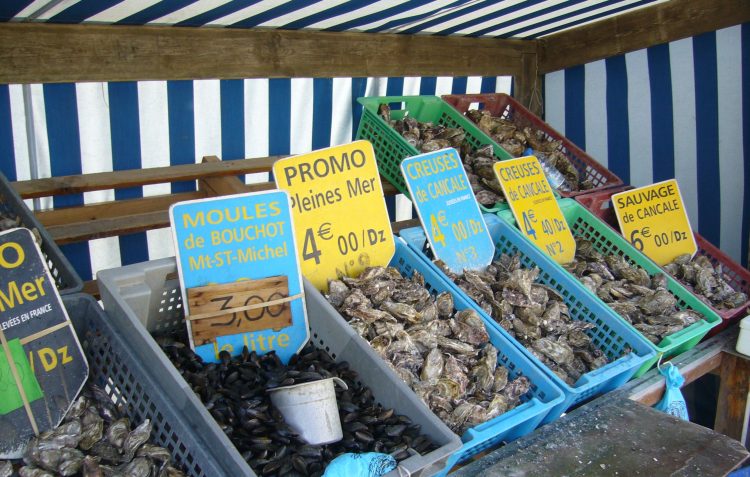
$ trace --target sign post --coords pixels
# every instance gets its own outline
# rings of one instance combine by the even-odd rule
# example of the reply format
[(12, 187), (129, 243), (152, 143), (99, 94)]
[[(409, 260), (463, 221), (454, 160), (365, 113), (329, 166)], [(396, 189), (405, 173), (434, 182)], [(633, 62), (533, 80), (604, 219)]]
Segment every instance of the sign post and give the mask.
[(367, 266), (387, 266), (396, 250), (372, 146), (368, 141), (356, 141), (352, 143), (279, 160), (274, 163), (273, 171), (278, 189), (289, 191), (302, 270), (305, 276), (315, 287), (324, 292), (328, 290), (328, 280), (345, 276), (358, 276)]
[(274, 350), (284, 362), (303, 347), (309, 335), (301, 278), (287, 193), (283, 191), (269, 191), (182, 202), (171, 206), (170, 213), (189, 336), (192, 348), (206, 361), (217, 361), (219, 352), (226, 349), (231, 355), (238, 355), (244, 347), (262, 354)]
[(88, 364), (54, 282), (31, 232), (27, 229), (14, 229), (0, 233), (0, 458), (20, 458), (29, 439), (34, 435), (56, 427), (62, 420), (88, 378)]
[(465, 170), (455, 149), (449, 148), (408, 158), (401, 162), (401, 169), (429, 242), (436, 257), (444, 262), (452, 272), (461, 273), (466, 269), (483, 269), (492, 262), (495, 248), (474, 196)]
[(576, 247), (575, 240), (562, 213), (538, 159), (534, 155), (494, 163), (494, 169), (520, 230), (538, 247), (558, 263), (563, 264), (568, 263), (574, 259)]
[(671, 262), (677, 257), (684, 254), (694, 255), (697, 251), (697, 246), (683, 202), (677, 181), (672, 179), (658, 183), (612, 195), (615, 211), (623, 236), (637, 249), (660, 265), (665, 265)]

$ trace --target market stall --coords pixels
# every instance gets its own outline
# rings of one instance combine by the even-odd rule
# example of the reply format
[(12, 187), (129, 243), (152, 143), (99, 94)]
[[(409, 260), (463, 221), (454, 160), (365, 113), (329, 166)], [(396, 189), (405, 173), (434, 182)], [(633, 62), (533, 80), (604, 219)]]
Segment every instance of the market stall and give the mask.
[[(413, 475), (443, 474), (459, 463), (465, 475), (507, 469), (519, 453), (533, 449), (539, 457), (524, 464), (551, 470), (549, 443), (565, 434), (581, 442), (582, 473), (612, 475), (615, 446), (600, 454), (583, 445), (597, 433), (585, 426), (594, 421), (624, 427), (660, 416), (639, 404), (654, 405), (665, 385), (654, 365), (671, 358), (688, 383), (710, 370), (720, 369), (721, 383), (715, 430), (725, 435), (712, 448), (691, 447), (684, 460), (698, 456), (706, 475), (724, 475), (746, 459), (746, 442), (747, 360), (732, 351), (739, 319), (747, 313), (748, 200), (748, 25), (750, 9), (744, 2), (703, 0), (571, 2), (244, 2), (18, 1), (0, 7), (0, 167), (10, 184), (0, 192), (15, 224), (36, 230), (37, 242), (61, 293), (85, 292), (102, 299), (107, 320), (136, 359), (135, 379), (164, 392), (139, 408), (110, 381), (106, 390), (135, 427), (146, 418), (158, 424), (150, 434), (171, 456), (120, 446), (116, 458), (97, 453), (76, 465), (150, 466), (164, 476), (171, 462), (189, 475), (321, 474), (338, 454), (371, 451), (387, 454)], [(711, 276), (702, 281), (655, 256), (627, 226), (613, 217), (614, 195), (674, 178), (689, 223), (667, 239), (695, 243), (697, 255), (710, 265)], [(246, 390), (281, 387), (314, 380), (313, 376), (339, 378), (349, 390), (336, 389), (344, 434), (338, 443), (315, 449), (265, 406), (248, 410), (266, 397)], [(555, 237), (567, 228), (570, 242), (540, 243), (527, 215), (516, 215), (514, 192), (535, 188), (503, 179), (502, 163), (532, 153), (538, 166), (556, 215), (538, 212), (540, 231)], [(462, 247), (451, 264), (442, 230), (453, 219), (427, 212), (425, 187), (443, 187), (432, 198), (459, 190), (463, 180), (477, 195), (451, 226)], [(98, 329), (88, 297), (73, 295), (56, 305), (67, 309), (89, 363), (102, 359), (91, 346)], [(643, 472), (659, 473), (658, 459), (669, 455), (677, 469), (684, 462), (668, 450), (717, 435), (682, 421), (683, 432), (665, 449), (638, 448)], [(463, 177), (423, 186), (417, 180), (449, 169), (451, 150), (461, 156)], [(228, 195), (250, 193), (253, 212), (232, 218)], [(263, 247), (229, 250), (225, 244), (252, 240), (249, 229), (266, 237)], [(237, 326), (245, 341), (231, 342), (213, 326)], [(334, 263), (323, 243), (334, 235), (344, 261)], [(193, 441), (168, 432), (186, 424), (200, 431)], [(394, 267), (369, 278), (354, 278), (370, 264)], [(288, 191), (290, 211), (277, 212), (276, 188)], [(228, 266), (234, 260), (267, 264), (246, 273)], [(104, 386), (110, 371), (91, 366), (91, 381)], [(617, 300), (636, 294), (657, 298), (628, 307)], [(215, 374), (195, 362), (218, 360), (228, 371)], [(35, 422), (33, 401), (19, 390), (29, 422)], [(288, 256), (299, 255), (297, 267), (268, 259)], [(250, 219), (236, 231), (210, 227)], [(282, 216), (257, 228), (267, 209)], [(625, 281), (604, 290), (607, 273)], [(306, 153), (331, 146), (325, 160)], [(409, 178), (408, 157), (422, 161)], [(262, 378), (245, 375), (249, 367), (263, 368)], [(708, 471), (717, 454), (732, 456)], [(627, 282), (623, 266), (640, 273)], [(371, 255), (353, 254), (368, 243)], [(470, 262), (478, 248), (487, 258)], [(93, 440), (84, 451), (106, 445)], [(447, 208), (471, 196), (446, 201)], [(486, 235), (487, 245), (470, 236)]]

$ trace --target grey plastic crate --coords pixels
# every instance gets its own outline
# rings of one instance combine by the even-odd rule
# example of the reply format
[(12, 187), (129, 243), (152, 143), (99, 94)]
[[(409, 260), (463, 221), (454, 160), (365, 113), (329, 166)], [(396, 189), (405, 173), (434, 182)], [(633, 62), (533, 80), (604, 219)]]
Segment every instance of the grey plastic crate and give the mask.
[(92, 297), (84, 294), (71, 294), (63, 297), (63, 302), (86, 354), (90, 369), (90, 379), (107, 392), (115, 404), (122, 406), (132, 422), (139, 423), (148, 418), (153, 424), (151, 441), (169, 450), (175, 463), (191, 477), (211, 477), (223, 475), (242, 475), (241, 469), (224, 461), (223, 449), (214, 449), (206, 435), (184, 416), (190, 413), (184, 404), (172, 400), (161, 389), (165, 382), (151, 373), (150, 363), (137, 354), (137, 349), (129, 345), (110, 323), (109, 318)]
[(0, 210), (5, 208), (17, 215), (21, 221), (21, 226), (30, 229), (36, 228), (42, 239), (41, 250), (50, 271), (55, 281), (57, 288), (62, 295), (80, 292), (83, 287), (83, 282), (75, 270), (51, 237), (13, 188), (4, 175), (0, 172)]
[[(156, 343), (150, 333), (185, 326), (178, 280), (175, 275), (177, 270), (175, 258), (167, 258), (99, 272), (97, 276), (101, 297), (112, 323), (143, 361), (148, 363), (162, 385), (163, 394), (176, 401), (182, 400), (186, 415), (194, 417), (196, 422), (192, 424), (198, 433), (205, 434), (211, 450), (221, 448), (226, 452), (222, 459), (237, 466), (239, 470), (222, 475), (255, 475), (188, 385)], [(442, 423), (387, 366), (364, 341), (360, 340), (352, 329), (329, 313), (327, 300), (305, 279), (305, 290), (311, 339), (315, 345), (326, 350), (336, 361), (348, 361), (353, 369), (357, 371), (362, 383), (372, 390), (376, 402), (410, 418), (413, 422), (422, 426), (422, 432), (433, 440), (439, 449), (425, 455), (414, 455), (400, 463), (399, 469), (386, 475), (393, 476), (403, 475), (424, 476), (432, 475), (442, 470), (451, 454), (461, 447), (461, 439)]]

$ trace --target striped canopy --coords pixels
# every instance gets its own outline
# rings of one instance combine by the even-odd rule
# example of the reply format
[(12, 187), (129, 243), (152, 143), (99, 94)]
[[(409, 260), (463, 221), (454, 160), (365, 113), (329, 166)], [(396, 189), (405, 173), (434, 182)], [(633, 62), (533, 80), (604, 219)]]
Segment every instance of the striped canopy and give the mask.
[(665, 1), (661, 0), (421, 0), (324, 0), (314, 1), (292, 0), (6, 0), (0, 3), (0, 19), (7, 21), (39, 21), (57, 23), (98, 23), (103, 24), (201, 26), (244, 28), (300, 29), (383, 33), (448, 35), (499, 38), (534, 39)]

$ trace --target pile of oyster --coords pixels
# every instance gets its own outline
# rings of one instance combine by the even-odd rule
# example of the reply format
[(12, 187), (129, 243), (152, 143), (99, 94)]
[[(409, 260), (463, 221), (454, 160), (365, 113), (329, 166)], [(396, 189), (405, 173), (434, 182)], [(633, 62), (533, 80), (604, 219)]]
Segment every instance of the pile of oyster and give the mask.
[(667, 336), (677, 332), (703, 319), (702, 314), (690, 309), (680, 309), (677, 304), (677, 299), (667, 288), (668, 283), (666, 275), (659, 273), (651, 276), (642, 268), (630, 263), (619, 255), (610, 253), (604, 254), (597, 251), (593, 243), (581, 237), (576, 237), (577, 248), (574, 260), (564, 266), (569, 272), (578, 278), (581, 283), (594, 293), (653, 343), (659, 343)]
[(423, 277), (416, 271), (410, 279), (404, 278), (396, 268), (372, 267), (367, 269), (358, 277), (330, 281), (328, 300), (343, 316), (357, 333), (369, 342), (373, 348), (416, 393), (444, 423), (460, 436), (469, 428), (495, 417), (517, 406), (530, 387), (528, 378), (521, 376), (509, 380), (509, 370), (498, 363), (498, 351), (491, 345), (482, 320), (475, 311), (468, 309), (456, 312), (451, 294), (445, 292), (433, 297), (425, 286)]
[(439, 260), (435, 264), (504, 329), (569, 385), (573, 386), (583, 374), (601, 367), (608, 363), (608, 358), (592, 341), (588, 333), (595, 328), (595, 324), (571, 319), (567, 306), (560, 295), (550, 288), (535, 282), (539, 274), (539, 268), (523, 268), (518, 255), (502, 254), (483, 271), (466, 270), (460, 275), (452, 272)]
[(381, 104), (379, 110), (380, 116), (403, 137), (411, 145), (421, 152), (426, 153), (449, 147), (457, 148), (473, 191), (478, 202), (485, 206), (490, 207), (505, 200), (502, 190), (493, 170), (493, 165), (496, 161), (492, 145), (486, 145), (476, 149), (465, 139), (467, 133), (461, 128), (448, 128), (442, 125), (436, 125), (430, 122), (422, 123), (413, 118), (408, 116), (401, 120), (391, 120), (390, 111), (387, 104)]
[(723, 268), (721, 263), (714, 267), (709, 258), (703, 255), (696, 255), (692, 260), (689, 254), (685, 254), (678, 257), (671, 263), (663, 268), (705, 302), (718, 309), (733, 309), (741, 306), (748, 301), (747, 294), (735, 290), (724, 278)]
[[(24, 454), (25, 465), (18, 470), (19, 477), (44, 477), (82, 475), (87, 476), (177, 477), (185, 475), (171, 465), (171, 454), (167, 449), (148, 443), (153, 428), (148, 418), (133, 429), (128, 418), (124, 417), (106, 393), (94, 385), (88, 384), (81, 395), (73, 404), (61, 425), (34, 438), (30, 441)], [(12, 476), (12, 464), (3, 461), (0, 465), (0, 477)]]
[(514, 157), (521, 157), (527, 148), (531, 148), (537, 157), (558, 170), (565, 179), (565, 186), (560, 189), (575, 191), (586, 190), (594, 188), (594, 184), (586, 177), (580, 177), (579, 172), (569, 159), (561, 151), (561, 142), (548, 139), (547, 135), (543, 131), (530, 127), (523, 127), (508, 119), (493, 117), (488, 110), (468, 110), (465, 115), (505, 150)]
[[(183, 329), (179, 336), (157, 336), (158, 343), (256, 474), (264, 476), (321, 476), (330, 461), (344, 453), (379, 452), (391, 454), (398, 462), (416, 453), (425, 454), (437, 448), (407, 416), (395, 414), (393, 409), (385, 409), (376, 403), (371, 390), (359, 382), (357, 373), (346, 361), (336, 362), (323, 350), (317, 348), (309, 342), (300, 353), (294, 355), (285, 366), (273, 351), (261, 356), (245, 347), (240, 355), (233, 357), (226, 351), (219, 352), (219, 363), (206, 363), (186, 345), (187, 338)], [(309, 445), (286, 424), (282, 415), (271, 403), (267, 389), (336, 377), (347, 383), (348, 390), (335, 389), (344, 439), (328, 445)]]

